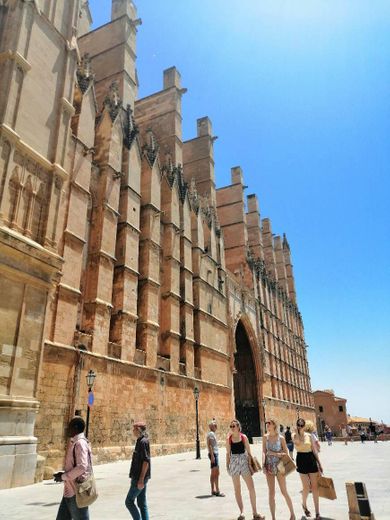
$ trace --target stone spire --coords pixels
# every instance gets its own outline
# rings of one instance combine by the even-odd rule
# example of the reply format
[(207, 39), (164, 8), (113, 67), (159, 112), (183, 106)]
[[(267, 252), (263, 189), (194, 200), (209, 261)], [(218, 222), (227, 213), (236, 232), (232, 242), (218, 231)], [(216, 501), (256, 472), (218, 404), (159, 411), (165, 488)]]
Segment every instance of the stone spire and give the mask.
[(137, 18), (137, 10), (134, 4), (131, 0), (112, 0), (111, 19), (113, 21), (123, 16), (127, 15), (130, 19), (135, 21)]
[(285, 234), (283, 236), (283, 249), (284, 261), (286, 270), (287, 278), (288, 290), (288, 294), (291, 300), (296, 304), (296, 297), (295, 282), (291, 257), (290, 247)]

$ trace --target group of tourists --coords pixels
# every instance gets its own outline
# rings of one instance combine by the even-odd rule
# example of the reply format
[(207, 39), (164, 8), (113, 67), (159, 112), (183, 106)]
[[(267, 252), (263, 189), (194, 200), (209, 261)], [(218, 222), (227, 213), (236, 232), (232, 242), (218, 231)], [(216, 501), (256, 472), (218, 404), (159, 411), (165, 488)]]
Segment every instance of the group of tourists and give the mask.
[[(295, 520), (296, 518), (291, 498), (287, 490), (285, 469), (288, 462), (292, 460), (294, 446), (297, 452), (296, 461), (296, 469), (300, 476), (302, 483), (302, 506), (305, 516), (310, 517), (312, 513), (308, 510), (307, 501), (310, 492), (312, 493), (315, 511), (315, 519), (320, 519), (319, 505), (318, 476), (323, 472), (319, 456), (320, 445), (312, 423), (299, 417), (296, 424), (296, 432), (292, 434), (288, 426), (284, 437), (279, 433), (276, 421), (272, 419), (265, 421), (267, 432), (263, 437), (262, 452), (262, 470), (266, 477), (269, 493), (269, 504), (272, 520), (276, 519), (275, 487), (276, 480), (290, 512), (290, 520)], [(235, 497), (240, 513), (237, 520), (244, 520), (244, 506), (241, 491), (241, 477), (245, 483), (248, 489), (253, 517), (253, 520), (262, 520), (266, 518), (257, 512), (256, 493), (252, 475), (260, 466), (257, 460), (253, 457), (248, 439), (241, 430), (240, 422), (235, 419), (230, 422), (230, 430), (226, 442), (226, 468), (233, 481)], [(219, 488), (219, 461), (218, 444), (216, 434), (217, 424), (214, 419), (209, 425), (210, 431), (207, 436), (207, 444), (211, 466), (210, 482), (212, 495), (224, 497)]]
[[(320, 519), (318, 485), (318, 476), (323, 472), (319, 456), (319, 443), (311, 422), (298, 418), (294, 435), (288, 427), (284, 437), (280, 434), (275, 419), (266, 420), (266, 433), (263, 437), (262, 452), (262, 465), (253, 457), (247, 436), (241, 430), (241, 424), (236, 418), (230, 422), (230, 430), (226, 440), (226, 469), (232, 479), (236, 501), (239, 509), (238, 520), (244, 520), (244, 505), (241, 492), (241, 477), (248, 488), (252, 512), (254, 520), (261, 520), (265, 518), (257, 511), (256, 492), (252, 475), (261, 468), (266, 477), (269, 493), (269, 504), (272, 520), (276, 519), (275, 487), (277, 482), (290, 513), (290, 520), (296, 519), (291, 498), (288, 492), (286, 482), (286, 473), (287, 463), (295, 469), (292, 457), (294, 447), (296, 451), (296, 469), (302, 481), (302, 508), (307, 518), (311, 516), (307, 503), (308, 495), (312, 493), (316, 520)], [(75, 417), (70, 422), (67, 430), (69, 441), (66, 452), (64, 470), (54, 474), (54, 481), (64, 483), (64, 492), (57, 516), (57, 520), (89, 520), (89, 506), (97, 497), (92, 468), (91, 447), (84, 434), (85, 422), (81, 417)], [(145, 422), (135, 422), (133, 426), (133, 433), (136, 440), (129, 474), (130, 485), (125, 504), (133, 520), (149, 520), (146, 491), (151, 472), (150, 446)], [(219, 489), (219, 453), (217, 435), (217, 423), (214, 418), (209, 424), (209, 431), (207, 435), (207, 446), (211, 469), (210, 477), (211, 495), (218, 497), (226, 497)]]

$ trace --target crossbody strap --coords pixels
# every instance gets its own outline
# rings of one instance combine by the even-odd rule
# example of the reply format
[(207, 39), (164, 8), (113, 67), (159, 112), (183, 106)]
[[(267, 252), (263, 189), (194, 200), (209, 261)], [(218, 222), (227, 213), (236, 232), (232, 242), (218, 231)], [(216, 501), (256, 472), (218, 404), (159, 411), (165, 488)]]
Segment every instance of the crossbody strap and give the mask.
[[(91, 451), (88, 444), (88, 441), (86, 441), (88, 446), (88, 451), (89, 467), (91, 475), (93, 473), (93, 469), (91, 457)], [(77, 443), (75, 443), (73, 449), (73, 462), (75, 468), (77, 465), (75, 452)], [(80, 440), (76, 442), (78, 442), (84, 439), (78, 439)]]

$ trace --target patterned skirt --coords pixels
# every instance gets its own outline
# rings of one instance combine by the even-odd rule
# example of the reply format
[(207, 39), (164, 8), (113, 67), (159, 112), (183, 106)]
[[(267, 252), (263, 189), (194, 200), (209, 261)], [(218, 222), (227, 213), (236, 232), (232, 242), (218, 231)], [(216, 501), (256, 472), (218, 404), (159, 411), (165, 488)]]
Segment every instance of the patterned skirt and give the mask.
[(241, 454), (231, 454), (229, 468), (229, 473), (231, 477), (235, 476), (240, 475), (244, 476), (251, 475), (251, 472), (249, 467), (248, 456), (246, 452)]

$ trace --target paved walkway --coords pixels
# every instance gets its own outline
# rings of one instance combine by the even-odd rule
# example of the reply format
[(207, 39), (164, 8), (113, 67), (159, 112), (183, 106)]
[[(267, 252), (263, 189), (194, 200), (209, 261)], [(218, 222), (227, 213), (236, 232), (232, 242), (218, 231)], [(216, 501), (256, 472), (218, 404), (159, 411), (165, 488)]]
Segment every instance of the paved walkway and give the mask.
[[(153, 458), (152, 479), (148, 487), (148, 495), (151, 520), (233, 520), (238, 517), (231, 480), (224, 469), (225, 452), (221, 449), (221, 490), (227, 494), (226, 498), (209, 497), (209, 464), (204, 451), (201, 460), (194, 460), (193, 452)], [(371, 506), (377, 520), (390, 520), (390, 442), (368, 442), (363, 445), (356, 442), (346, 446), (338, 442), (331, 447), (322, 444), (321, 457), (326, 476), (333, 477), (338, 497), (337, 501), (321, 500), (321, 510), (324, 520), (348, 520), (348, 512), (345, 481), (349, 480), (362, 481), (366, 483)], [(55, 520), (58, 506), (62, 492), (62, 485), (46, 481), (36, 485), (0, 491), (0, 520)], [(129, 462), (118, 462), (95, 467), (95, 472), (100, 495), (98, 501), (90, 508), (92, 520), (124, 520), (130, 518), (124, 505), (124, 500), (127, 493)], [(267, 501), (267, 490), (264, 475), (256, 473), (255, 478), (259, 510), (269, 520), (270, 516)], [(300, 479), (295, 473), (288, 477), (288, 488), (292, 497), (298, 520), (301, 519), (300, 498)], [(287, 520), (289, 516), (288, 511), (278, 490), (277, 493), (277, 519)], [(246, 507), (246, 518), (250, 520), (249, 499), (246, 489), (243, 494)], [(260, 445), (254, 447), (254, 454), (260, 457)]]

